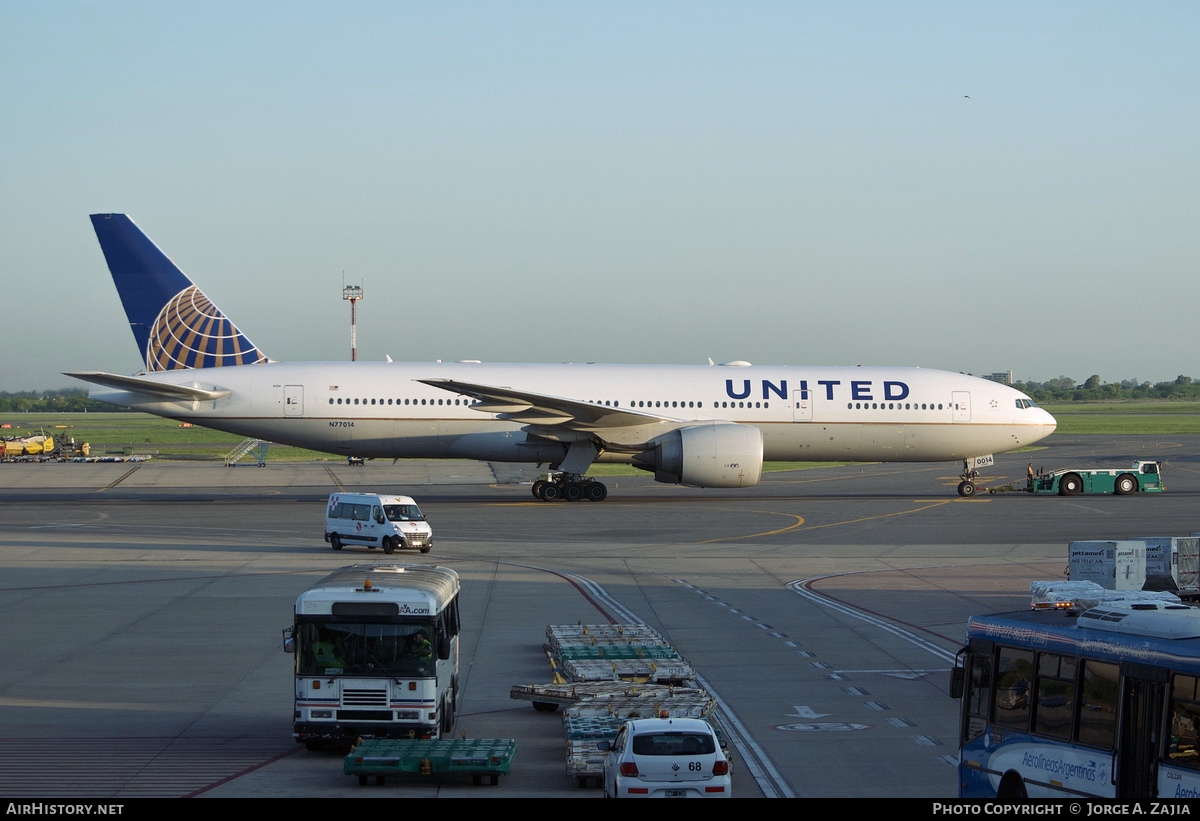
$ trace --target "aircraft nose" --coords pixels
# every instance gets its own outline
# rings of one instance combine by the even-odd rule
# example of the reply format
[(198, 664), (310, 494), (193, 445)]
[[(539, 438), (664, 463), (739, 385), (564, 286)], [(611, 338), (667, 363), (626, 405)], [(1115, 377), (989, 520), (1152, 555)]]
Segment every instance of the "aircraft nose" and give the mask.
[(1044, 410), (1039, 409), (1045, 418), (1042, 423), (1043, 427), (1043, 438), (1047, 437), (1053, 433), (1057, 427), (1057, 421), (1051, 414)]

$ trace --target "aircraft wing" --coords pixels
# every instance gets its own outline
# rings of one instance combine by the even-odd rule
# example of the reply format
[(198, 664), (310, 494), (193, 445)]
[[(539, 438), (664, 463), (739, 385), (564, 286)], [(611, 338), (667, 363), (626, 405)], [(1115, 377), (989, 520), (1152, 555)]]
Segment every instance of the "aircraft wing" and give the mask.
[(208, 390), (194, 386), (172, 384), (137, 376), (125, 376), (100, 372), (75, 372), (63, 374), (81, 380), (124, 391), (131, 391), (158, 397), (168, 401), (206, 401), (219, 399), (231, 395), (231, 390)]
[(562, 427), (570, 430), (602, 434), (605, 429), (640, 427), (657, 423), (685, 423), (684, 419), (626, 408), (613, 407), (567, 398), (516, 390), (506, 387), (476, 384), (446, 379), (420, 379), (422, 383), (477, 399), (480, 403), (470, 407), (478, 412), (495, 414), (501, 419), (529, 425)]

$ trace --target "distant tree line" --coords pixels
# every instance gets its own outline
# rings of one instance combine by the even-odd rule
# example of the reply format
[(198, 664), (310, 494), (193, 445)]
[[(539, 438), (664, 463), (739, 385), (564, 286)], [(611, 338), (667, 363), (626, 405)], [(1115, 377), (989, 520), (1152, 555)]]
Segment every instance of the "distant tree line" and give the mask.
[(1079, 385), (1072, 378), (1063, 376), (1043, 382), (1026, 381), (1014, 383), (1014, 387), (1040, 403), (1103, 400), (1151, 400), (1200, 401), (1200, 382), (1182, 374), (1172, 381), (1154, 383), (1132, 379), (1116, 382), (1102, 383), (1099, 375), (1094, 374)]
[(0, 413), (51, 412), (119, 412), (125, 409), (87, 398), (86, 390), (79, 387), (44, 391), (6, 392), (0, 391)]

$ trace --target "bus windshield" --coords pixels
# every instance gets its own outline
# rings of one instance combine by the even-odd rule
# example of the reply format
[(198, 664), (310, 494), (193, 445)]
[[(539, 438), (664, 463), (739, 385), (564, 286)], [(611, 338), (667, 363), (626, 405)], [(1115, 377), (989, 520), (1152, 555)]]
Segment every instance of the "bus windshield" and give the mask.
[(340, 622), (306, 622), (298, 626), (298, 674), (306, 676), (349, 675), (393, 676), (425, 676), (433, 674), (435, 654), (432, 638), (436, 635), (433, 623), (378, 624)]

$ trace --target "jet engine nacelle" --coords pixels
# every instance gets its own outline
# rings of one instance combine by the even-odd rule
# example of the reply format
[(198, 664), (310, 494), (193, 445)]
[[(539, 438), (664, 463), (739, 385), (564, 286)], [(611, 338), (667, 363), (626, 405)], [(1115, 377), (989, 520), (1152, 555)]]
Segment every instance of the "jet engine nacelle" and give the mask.
[(763, 440), (761, 430), (753, 426), (723, 422), (713, 422), (682, 427), (651, 441), (652, 447), (633, 458), (636, 467), (654, 472), (656, 481), (696, 487), (747, 487), (757, 485), (761, 475), (763, 459)]

